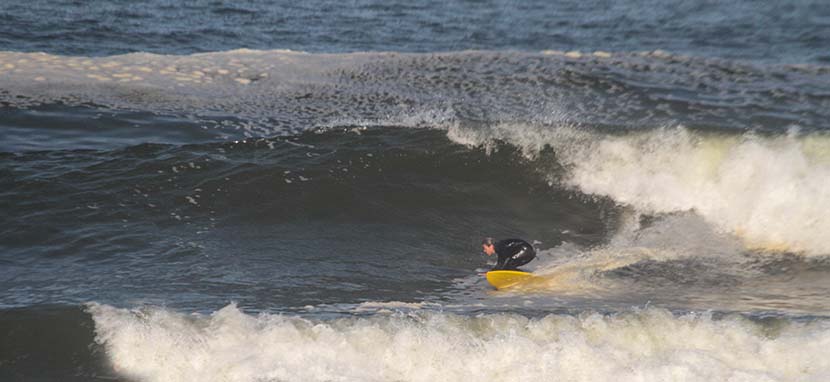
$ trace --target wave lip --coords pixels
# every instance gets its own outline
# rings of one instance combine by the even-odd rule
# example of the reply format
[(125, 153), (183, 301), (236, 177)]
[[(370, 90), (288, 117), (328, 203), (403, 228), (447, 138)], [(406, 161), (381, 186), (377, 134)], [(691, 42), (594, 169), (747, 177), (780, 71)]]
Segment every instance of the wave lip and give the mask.
[(97, 341), (105, 346), (114, 367), (121, 373), (147, 381), (240, 381), (263, 380), (298, 381), (382, 381), (547, 380), (554, 378), (563, 380), (678, 381), (728, 380), (739, 381), (792, 381), (821, 380), (830, 376), (830, 361), (820, 355), (830, 339), (830, 327), (822, 321), (767, 326), (738, 317), (715, 319), (705, 314), (675, 316), (664, 310), (650, 309), (617, 315), (584, 314), (580, 316), (550, 315), (535, 320), (512, 314), (494, 314), (471, 317), (422, 312), (320, 321), (271, 314), (247, 315), (232, 304), (208, 316), (181, 314), (158, 308), (139, 310), (118, 309), (107, 305), (92, 304), (87, 308), (95, 320)]

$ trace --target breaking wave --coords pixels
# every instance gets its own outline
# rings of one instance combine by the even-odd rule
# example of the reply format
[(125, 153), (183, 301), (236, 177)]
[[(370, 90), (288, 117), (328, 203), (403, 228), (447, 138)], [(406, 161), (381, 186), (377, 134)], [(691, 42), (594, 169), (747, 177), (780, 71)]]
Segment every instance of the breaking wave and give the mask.
[(487, 128), (471, 129), (455, 126), (449, 127), (448, 136), (454, 141), (470, 145), (487, 145), (498, 139), (520, 147), (530, 157), (538, 156), (547, 146), (553, 148), (556, 158), (565, 169), (565, 176), (550, 174), (551, 179), (588, 194), (611, 198), (621, 204), (631, 206), (645, 214), (654, 214), (693, 211), (723, 231), (740, 236), (751, 247), (771, 250), (802, 252), (809, 255), (830, 255), (830, 243), (826, 239), (830, 224), (824, 212), (830, 208), (830, 137), (823, 133), (800, 133), (794, 129), (783, 135), (764, 135), (756, 133), (731, 134), (698, 132), (681, 127), (605, 134), (576, 127), (557, 127), (527, 124), (497, 124)]
[(815, 381), (830, 378), (830, 361), (822, 355), (830, 338), (830, 327), (823, 321), (801, 323), (775, 319), (758, 322), (735, 316), (716, 318), (706, 314), (674, 315), (667, 311), (653, 308), (612, 315), (586, 313), (576, 316), (552, 314), (533, 319), (515, 314), (486, 314), (470, 317), (427, 311), (323, 320), (268, 314), (248, 315), (232, 304), (210, 315), (187, 315), (159, 308), (126, 310), (92, 303), (88, 308), (94, 319), (97, 342), (103, 344), (116, 371), (146, 381), (397, 381), (534, 380), (704, 381), (719, 380), (742, 381)]

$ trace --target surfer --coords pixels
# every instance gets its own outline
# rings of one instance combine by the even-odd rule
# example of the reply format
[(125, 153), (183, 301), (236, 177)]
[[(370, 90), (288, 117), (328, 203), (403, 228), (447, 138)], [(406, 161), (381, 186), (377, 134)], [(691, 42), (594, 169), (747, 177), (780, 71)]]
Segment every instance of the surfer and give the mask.
[(493, 238), (487, 237), (482, 242), (482, 246), (483, 252), (489, 256), (497, 254), (498, 258), (497, 263), (492, 270), (515, 270), (520, 266), (527, 264), (536, 257), (535, 249), (530, 244), (523, 240), (519, 239), (507, 239), (495, 242)]

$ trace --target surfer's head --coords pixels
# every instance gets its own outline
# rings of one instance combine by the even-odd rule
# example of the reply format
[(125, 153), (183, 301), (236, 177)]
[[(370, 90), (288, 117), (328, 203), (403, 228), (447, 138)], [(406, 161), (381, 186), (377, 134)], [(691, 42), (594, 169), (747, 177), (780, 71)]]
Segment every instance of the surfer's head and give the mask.
[(494, 244), (494, 239), (490, 237), (488, 237), (482, 240), (482, 248), (483, 252), (489, 256), (493, 255), (495, 253)]

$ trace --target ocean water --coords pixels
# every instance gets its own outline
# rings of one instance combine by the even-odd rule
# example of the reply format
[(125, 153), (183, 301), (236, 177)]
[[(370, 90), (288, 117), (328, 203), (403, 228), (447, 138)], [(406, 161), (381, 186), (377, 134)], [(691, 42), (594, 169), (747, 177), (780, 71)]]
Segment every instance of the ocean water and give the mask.
[[(830, 381), (830, 217), (830, 6), (825, 2), (588, 1), (572, 2), (290, 2), (38, 1), (0, 6), (0, 381)], [(538, 248), (538, 258), (525, 267), (540, 277), (540, 282), (497, 292), (481, 276), (494, 263), (479, 251), (485, 236), (525, 238)]]

